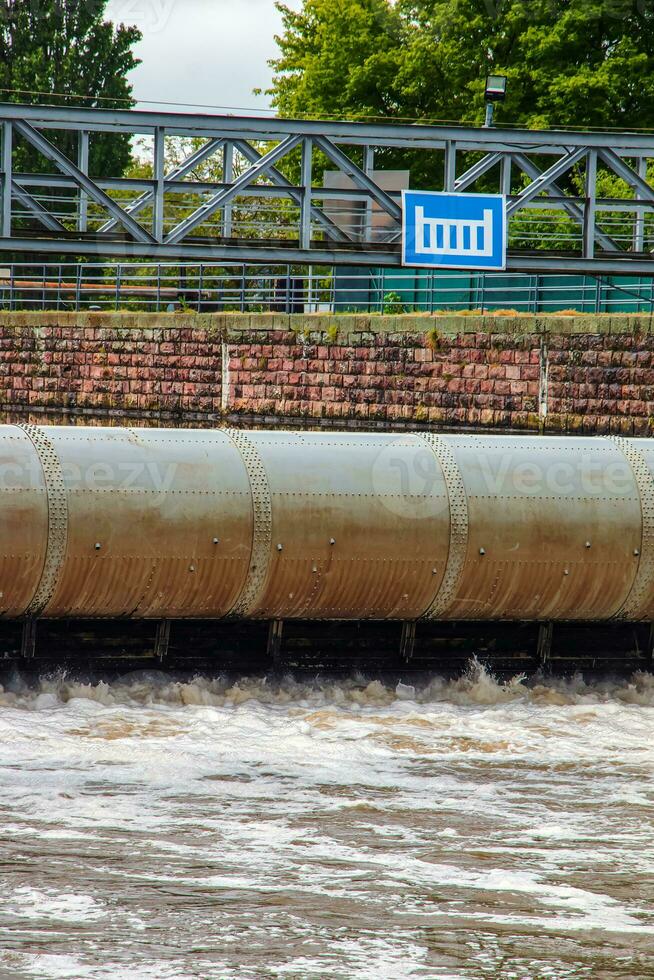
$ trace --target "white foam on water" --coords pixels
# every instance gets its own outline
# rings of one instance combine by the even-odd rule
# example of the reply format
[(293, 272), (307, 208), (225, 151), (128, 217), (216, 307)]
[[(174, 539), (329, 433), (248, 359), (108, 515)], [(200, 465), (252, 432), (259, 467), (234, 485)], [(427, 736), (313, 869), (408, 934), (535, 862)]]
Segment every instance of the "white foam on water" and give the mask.
[[(528, 977), (584, 978), (627, 955), (636, 958), (654, 951), (654, 780), (654, 676), (586, 683), (581, 677), (528, 683), (522, 676), (501, 683), (475, 663), (463, 678), (387, 681), (362, 678), (175, 678), (158, 672), (87, 685), (60, 675), (29, 685), (17, 675), (0, 690), (0, 809), (7, 870), (1, 882), (0, 949), (8, 940), (16, 977), (138, 978), (385, 977), (473, 978), (490, 975)], [(61, 951), (35, 956), (34, 940), (54, 928)], [(552, 942), (573, 958), (551, 974)], [(639, 960), (634, 958), (629, 979), (638, 980)]]

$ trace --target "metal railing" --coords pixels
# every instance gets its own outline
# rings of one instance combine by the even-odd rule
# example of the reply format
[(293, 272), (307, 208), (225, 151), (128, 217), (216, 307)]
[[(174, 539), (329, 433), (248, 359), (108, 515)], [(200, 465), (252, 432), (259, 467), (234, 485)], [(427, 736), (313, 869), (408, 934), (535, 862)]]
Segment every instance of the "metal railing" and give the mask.
[(654, 278), (611, 279), (602, 277), (492, 273), (453, 273), (431, 271), (285, 266), (212, 265), (183, 263), (151, 264), (128, 263), (112, 265), (97, 263), (45, 264), (16, 263), (0, 268), (0, 310), (152, 312), (187, 311), (201, 313), (239, 312), (316, 313), (385, 313), (389, 314), (508, 309), (527, 314), (573, 310), (584, 313), (607, 312), (654, 312)]

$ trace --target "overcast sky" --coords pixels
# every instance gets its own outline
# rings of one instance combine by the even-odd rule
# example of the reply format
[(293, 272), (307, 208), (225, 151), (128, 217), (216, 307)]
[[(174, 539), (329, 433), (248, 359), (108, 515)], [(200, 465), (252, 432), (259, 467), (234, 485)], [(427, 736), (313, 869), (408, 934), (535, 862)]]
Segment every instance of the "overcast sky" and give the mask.
[[(150, 102), (180, 103), (192, 109), (203, 105), (240, 108), (251, 110), (269, 107), (268, 97), (252, 95), (253, 88), (267, 88), (272, 76), (266, 62), (278, 52), (273, 37), (282, 25), (272, 0), (109, 0), (107, 16), (116, 22), (137, 24), (144, 37), (134, 51), (143, 63), (131, 74), (135, 96), (145, 110)], [(302, 0), (286, 0), (288, 6), (299, 9)]]

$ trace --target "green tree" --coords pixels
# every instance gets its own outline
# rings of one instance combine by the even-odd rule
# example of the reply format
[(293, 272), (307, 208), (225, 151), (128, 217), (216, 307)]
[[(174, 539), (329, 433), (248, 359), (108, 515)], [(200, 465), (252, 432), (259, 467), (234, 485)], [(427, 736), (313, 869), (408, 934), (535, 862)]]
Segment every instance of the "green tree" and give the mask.
[[(125, 76), (138, 62), (132, 52), (132, 46), (142, 37), (136, 28), (122, 25), (116, 26), (104, 19), (107, 0), (0, 0), (0, 101), (126, 108), (133, 104), (132, 87)], [(101, 133), (90, 140), (90, 172), (97, 176), (116, 176), (121, 174), (131, 160), (129, 136)], [(15, 170), (29, 171), (42, 167), (42, 160), (37, 152), (17, 137), (14, 155)], [(77, 159), (77, 135), (59, 133), (48, 136), (72, 159)]]
[(281, 55), (271, 63), (275, 73), (271, 92), (274, 105), (285, 116), (305, 114), (357, 118), (372, 116), (426, 120), (457, 120), (478, 124), (484, 117), (484, 76), (491, 71), (509, 76), (509, 94), (501, 116), (508, 122), (533, 128), (562, 127), (647, 127), (652, 125), (651, 107), (654, 96), (654, 5), (648, 0), (395, 0), (305, 0), (299, 13), (278, 2), (284, 30), (277, 40)]

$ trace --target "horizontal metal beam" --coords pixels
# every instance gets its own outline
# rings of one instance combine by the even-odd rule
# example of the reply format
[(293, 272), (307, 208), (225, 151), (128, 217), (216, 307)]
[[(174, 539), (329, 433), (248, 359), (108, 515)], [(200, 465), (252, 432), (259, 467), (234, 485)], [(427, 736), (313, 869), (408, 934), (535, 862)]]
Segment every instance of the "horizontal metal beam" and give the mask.
[[(287, 247), (262, 243), (253, 249), (251, 243), (230, 245), (201, 243), (176, 245), (160, 245), (154, 250), (149, 245), (124, 241), (87, 241), (75, 239), (12, 238), (0, 238), (0, 251), (18, 251), (81, 256), (99, 256), (148, 259), (153, 261), (168, 260), (229, 262), (248, 265), (273, 264), (379, 267), (401, 267), (400, 249), (379, 251), (315, 247), (301, 250), (292, 243)], [(598, 275), (654, 276), (654, 258), (630, 253), (599, 255), (590, 260), (573, 254), (527, 253), (509, 252), (506, 271), (540, 273), (553, 272)]]
[(447, 141), (456, 141), (458, 153), (478, 150), (488, 152), (536, 152), (561, 155), (567, 150), (582, 146), (595, 147), (610, 145), (618, 155), (654, 157), (654, 134), (619, 132), (594, 132), (551, 130), (535, 130), (426, 125), (417, 121), (411, 124), (297, 120), (243, 116), (39, 106), (14, 103), (0, 104), (0, 120), (27, 121), (40, 128), (153, 134), (158, 127), (164, 127), (168, 135), (216, 137), (238, 137), (260, 141), (280, 139), (290, 135), (324, 137), (336, 143), (356, 145), (372, 144), (378, 147), (404, 147), (418, 149), (444, 149)]

